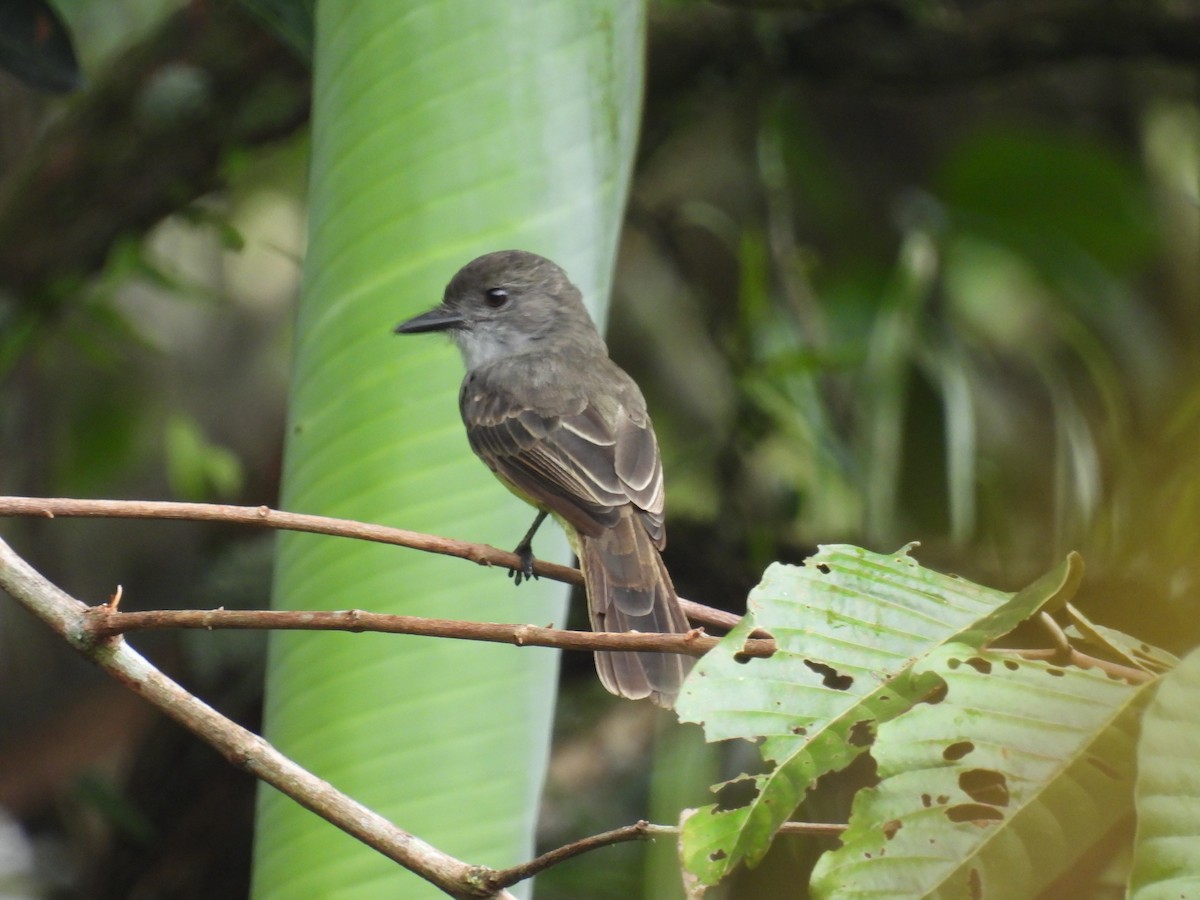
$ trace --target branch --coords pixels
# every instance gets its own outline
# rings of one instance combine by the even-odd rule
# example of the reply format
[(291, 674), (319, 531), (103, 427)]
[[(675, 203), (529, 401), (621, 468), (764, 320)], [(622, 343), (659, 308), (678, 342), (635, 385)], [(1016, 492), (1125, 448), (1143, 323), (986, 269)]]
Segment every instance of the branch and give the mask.
[[(248, 507), (229, 505), (159, 501), (88, 500), (56, 498), (0, 497), (0, 516), (133, 518), (138, 519), (167, 519), (222, 522), (337, 536), (401, 546), (465, 559), (484, 566), (493, 566), (516, 570), (523, 564), (517, 554), (485, 545), (445, 538), (402, 529), (336, 518), (279, 511), (266, 506)], [(680, 604), (690, 621), (727, 630), (738, 624), (741, 616), (680, 598)], [(582, 585), (582, 575), (577, 569), (535, 559), (534, 574), (573, 585)]]
[[(236, 767), (273, 786), (313, 812), (456, 898), (513, 897), (504, 889), (581, 853), (619, 842), (678, 833), (678, 828), (643, 822), (579, 840), (504, 871), (468, 865), (404, 831), (290, 760), (259, 736), (234, 723), (175, 683), (124, 642), (120, 631), (175, 627), (212, 628), (279, 628), (366, 630), (453, 636), (585, 649), (665, 649), (669, 652), (702, 652), (717, 641), (696, 631), (683, 635), (664, 635), (561, 632), (530, 626), (514, 626), (374, 614), (357, 611), (309, 613), (270, 611), (168, 611), (122, 614), (115, 609), (120, 592), (109, 603), (91, 608), (50, 583), (0, 539), (0, 586), (84, 656), (210, 745)], [(841, 832), (842, 825), (787, 823), (780, 833), (821, 834)], [(772, 641), (749, 641), (746, 653), (756, 655), (750, 645), (774, 652)]]
[(1083, 669), (1094, 668), (1101, 670), (1111, 677), (1126, 681), (1132, 684), (1144, 684), (1158, 677), (1145, 671), (1086, 654), (1072, 647), (1064, 654), (1060, 647), (1045, 649), (991, 649), (995, 652), (1025, 659), (1046, 661), (1062, 666), (1072, 665)]
[[(718, 644), (720, 639), (696, 629), (683, 634), (588, 632), (561, 630), (546, 626), (478, 622), (376, 613), (355, 609), (336, 611), (246, 610), (161, 610), (130, 612), (118, 612), (113, 603), (88, 608), (84, 627), (90, 640), (99, 640), (135, 631), (178, 629), (213, 630), (217, 629), (250, 630), (256, 629), (373, 632), (427, 636), (587, 651), (621, 650), (662, 652), (701, 656)], [(774, 642), (768, 639), (746, 640), (740, 652), (747, 657), (770, 657), (775, 651)]]
[[(642, 821), (578, 840), (543, 854), (528, 862), (507, 869), (491, 871), (487, 876), (480, 878), (480, 883), (497, 890), (520, 882), (575, 856), (606, 846), (629, 841), (678, 836), (680, 830), (679, 826), (658, 825)], [(785, 822), (777, 831), (778, 835), (837, 836), (844, 832), (848, 826), (843, 824), (829, 823)]]
[[(705, 634), (698, 628), (684, 634), (619, 633), (570, 631), (525, 624), (486, 623), (375, 613), (354, 609), (342, 611), (215, 610), (162, 610), (119, 613), (113, 603), (86, 608), (84, 628), (88, 638), (95, 641), (130, 632), (175, 629), (220, 630), (272, 629), (394, 633), (585, 651), (625, 650), (676, 653), (701, 657), (720, 642), (719, 638)], [(1116, 678), (1140, 685), (1156, 677), (1149, 672), (1086, 654), (1069, 645), (1043, 649), (993, 649), (997, 653), (1085, 668), (1097, 668)], [(775, 641), (769, 638), (747, 639), (737, 653), (742, 658), (768, 658), (776, 653)]]
[(118, 637), (95, 641), (90, 632), (88, 607), (49, 582), (0, 540), (0, 586), (87, 658), (215, 748), (235, 766), (264, 781), (329, 822), (456, 898), (491, 897), (496, 891), (477, 886), (478, 869), (456, 859), (398, 827), (296, 764), (259, 736), (234, 723), (172, 681)]

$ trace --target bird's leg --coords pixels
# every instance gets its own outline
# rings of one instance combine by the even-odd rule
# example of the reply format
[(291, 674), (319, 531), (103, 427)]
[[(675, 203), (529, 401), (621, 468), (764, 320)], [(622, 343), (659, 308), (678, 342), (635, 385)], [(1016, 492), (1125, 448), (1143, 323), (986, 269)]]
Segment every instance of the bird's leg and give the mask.
[(546, 510), (540, 510), (534, 520), (531, 526), (513, 552), (520, 558), (521, 564), (520, 568), (510, 570), (508, 574), (514, 581), (517, 586), (524, 580), (534, 579), (538, 577), (533, 571), (534, 557), (532, 550), (532, 539), (548, 514)]

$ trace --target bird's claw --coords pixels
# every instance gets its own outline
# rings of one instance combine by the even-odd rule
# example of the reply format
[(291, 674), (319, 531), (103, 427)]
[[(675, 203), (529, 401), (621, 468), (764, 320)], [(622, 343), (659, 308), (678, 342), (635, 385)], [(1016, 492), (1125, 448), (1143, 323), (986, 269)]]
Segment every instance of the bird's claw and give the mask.
[(513, 579), (515, 585), (519, 585), (524, 581), (539, 579), (538, 575), (533, 571), (534, 557), (531, 546), (524, 544), (517, 547), (513, 552), (521, 559), (519, 568), (509, 570), (508, 576)]

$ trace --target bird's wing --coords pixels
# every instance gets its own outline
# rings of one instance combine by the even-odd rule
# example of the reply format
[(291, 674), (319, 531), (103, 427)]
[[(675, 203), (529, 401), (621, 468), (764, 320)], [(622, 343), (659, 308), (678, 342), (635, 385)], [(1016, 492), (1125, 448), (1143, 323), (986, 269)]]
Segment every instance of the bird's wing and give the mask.
[(465, 380), (459, 402), (471, 447), (495, 473), (531, 501), (563, 517), (583, 534), (594, 536), (618, 523), (619, 508), (632, 503), (639, 511), (644, 528), (658, 547), (664, 543), (662, 470), (654, 432), (639, 402), (617, 403), (607, 416), (581, 392), (566, 400), (559, 398), (552, 409), (530, 407), (496, 384)]

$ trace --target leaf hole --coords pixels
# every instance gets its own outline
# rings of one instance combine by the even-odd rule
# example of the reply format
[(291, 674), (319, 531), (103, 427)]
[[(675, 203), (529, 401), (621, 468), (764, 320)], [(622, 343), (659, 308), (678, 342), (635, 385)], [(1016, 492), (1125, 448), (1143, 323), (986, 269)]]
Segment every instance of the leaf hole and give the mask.
[(972, 800), (998, 807), (1003, 807), (1009, 805), (1010, 797), (1006, 778), (1003, 773), (988, 769), (972, 769), (960, 773), (958, 780), (959, 786)]
[(815, 568), (822, 574), (831, 574), (831, 567), (824, 563), (818, 563)]
[(946, 808), (945, 815), (950, 821), (958, 823), (971, 823), (982, 827), (991, 822), (1002, 821), (1004, 817), (1000, 811), (991, 806), (973, 803), (959, 804)]
[(812, 671), (822, 676), (822, 684), (826, 687), (836, 690), (848, 690), (853, 684), (854, 680), (852, 676), (840, 674), (835, 668), (820, 662), (805, 659), (804, 663)]
[(962, 759), (970, 753), (974, 751), (975, 747), (974, 743), (970, 741), (958, 741), (947, 746), (943, 752), (943, 758), (948, 761), (956, 761)]
[(892, 840), (903, 826), (902, 820), (894, 819), (885, 823), (882, 827), (883, 834), (887, 840)]
[(926, 703), (931, 705), (935, 705), (944, 701), (948, 695), (948, 684), (943, 680), (939, 678), (936, 683), (930, 689), (918, 702)]
[(992, 666), (991, 662), (980, 657), (973, 657), (970, 659), (966, 660), (966, 664), (981, 674), (990, 674), (992, 670)]
[(849, 732), (847, 740), (852, 746), (859, 747), (868, 747), (874, 743), (875, 737), (874, 721), (865, 718), (854, 723)]
[(756, 799), (760, 793), (757, 781), (752, 778), (741, 778), (724, 784), (716, 791), (717, 805), (717, 811), (725, 811), (742, 808), (748, 805)]

